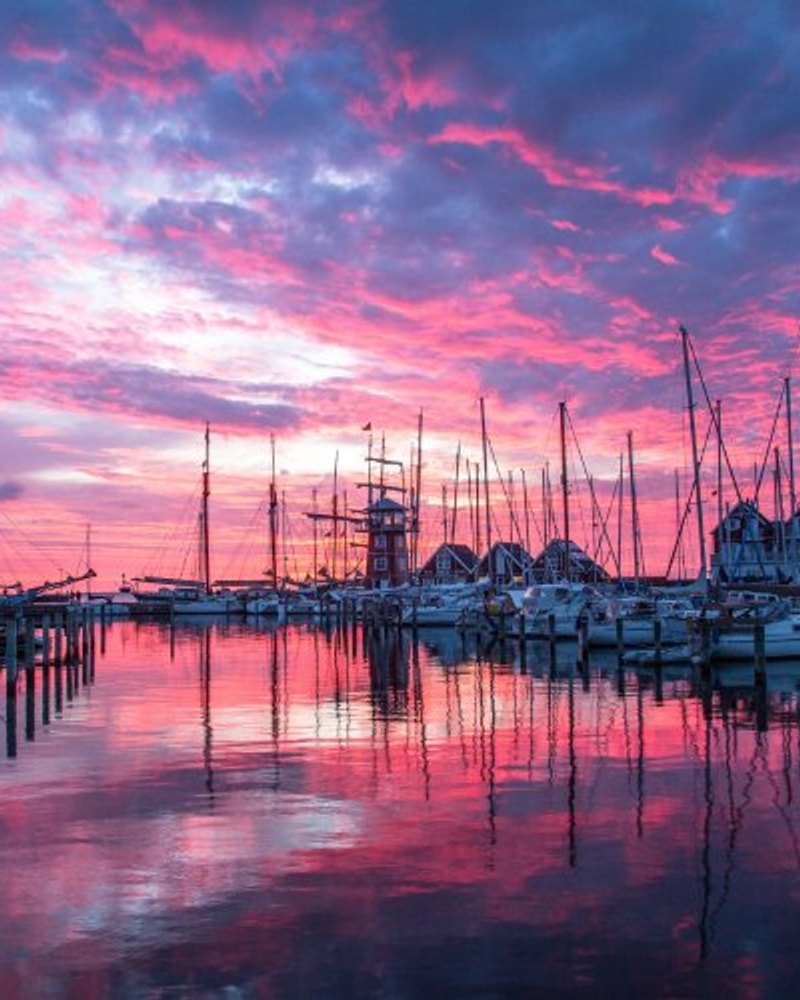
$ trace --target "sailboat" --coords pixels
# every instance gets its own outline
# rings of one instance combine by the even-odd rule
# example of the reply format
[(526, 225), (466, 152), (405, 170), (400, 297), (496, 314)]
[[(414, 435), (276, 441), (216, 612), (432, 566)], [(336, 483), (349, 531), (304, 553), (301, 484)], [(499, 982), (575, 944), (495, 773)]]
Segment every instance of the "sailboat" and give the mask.
[(153, 602), (166, 605), (172, 615), (238, 614), (242, 609), (235, 593), (214, 591), (211, 582), (209, 514), (210, 480), (210, 427), (206, 422), (205, 433), (205, 453), (202, 468), (202, 487), (199, 519), (199, 579), (192, 580), (147, 576), (138, 579), (142, 582), (161, 585), (155, 594), (139, 595), (149, 604)]

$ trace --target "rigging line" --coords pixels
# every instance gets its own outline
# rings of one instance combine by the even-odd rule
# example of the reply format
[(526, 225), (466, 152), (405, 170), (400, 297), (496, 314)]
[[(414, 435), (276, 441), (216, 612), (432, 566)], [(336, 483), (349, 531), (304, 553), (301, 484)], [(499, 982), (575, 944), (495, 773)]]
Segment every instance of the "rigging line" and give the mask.
[[(611, 507), (609, 507), (608, 517), (604, 518), (595, 493), (593, 480), (589, 473), (582, 450), (579, 443), (569, 409), (566, 409), (567, 419), (584, 475), (588, 483), (592, 507), (593, 521), (595, 514), (600, 518), (601, 536), (595, 548), (594, 559), (598, 556), (600, 546), (605, 539), (612, 557), (618, 576), (621, 575), (619, 562), (607, 530), (607, 521), (611, 511)], [(615, 483), (612, 499), (616, 495), (617, 483)]]
[[(668, 578), (671, 573), (676, 554), (681, 543), (683, 533), (695, 493), (699, 486), (693, 476), (693, 480), (680, 522), (675, 543), (672, 550), (665, 575)], [(701, 465), (709, 443), (712, 427), (710, 424), (706, 431), (706, 436), (701, 451), (699, 464)]]
[(767, 464), (770, 460), (770, 456), (772, 451), (772, 443), (775, 436), (778, 420), (783, 403), (785, 387), (782, 385), (777, 404), (767, 444), (755, 488), (754, 504), (757, 503)]
[[(502, 491), (509, 513), (509, 521), (518, 538), (522, 536), (517, 520), (516, 513), (512, 506), (509, 494), (506, 485), (505, 479), (501, 474), (495, 451), (490, 437), (487, 434), (486, 438), (488, 447), (494, 463), (496, 476), (501, 485)], [(496, 527), (500, 530), (496, 515), (492, 511), (492, 517)]]
[(729, 475), (739, 502), (743, 502), (743, 498), (727, 449), (718, 421), (716, 407), (712, 404), (694, 347), (690, 336), (688, 344), (706, 404), (711, 417), (712, 424), (720, 441), (721, 449)]

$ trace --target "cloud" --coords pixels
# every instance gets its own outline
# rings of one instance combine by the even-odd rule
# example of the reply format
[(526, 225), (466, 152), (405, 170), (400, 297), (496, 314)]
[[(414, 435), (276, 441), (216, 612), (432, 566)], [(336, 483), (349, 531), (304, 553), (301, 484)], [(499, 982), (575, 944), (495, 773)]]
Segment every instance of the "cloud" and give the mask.
[(24, 493), (24, 487), (19, 483), (12, 480), (0, 481), (0, 502), (19, 499)]

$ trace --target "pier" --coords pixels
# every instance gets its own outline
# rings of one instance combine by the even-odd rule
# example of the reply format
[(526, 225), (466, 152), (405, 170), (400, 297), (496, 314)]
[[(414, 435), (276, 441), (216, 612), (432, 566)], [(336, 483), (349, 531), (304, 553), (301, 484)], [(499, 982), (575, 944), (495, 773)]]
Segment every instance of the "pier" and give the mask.
[(99, 617), (101, 626), (101, 645), (105, 627), (105, 617), (92, 606), (66, 603), (32, 604), (0, 613), (0, 662), (6, 669), (6, 753), (9, 758), (16, 757), (19, 682), (24, 676), (25, 739), (32, 742), (35, 738), (36, 718), (35, 712), (37, 668), (40, 668), (42, 688), (41, 723), (46, 726), (50, 724), (53, 714), (60, 716), (65, 702), (71, 702), (79, 688), (89, 686), (94, 680), (96, 656), (96, 624)]

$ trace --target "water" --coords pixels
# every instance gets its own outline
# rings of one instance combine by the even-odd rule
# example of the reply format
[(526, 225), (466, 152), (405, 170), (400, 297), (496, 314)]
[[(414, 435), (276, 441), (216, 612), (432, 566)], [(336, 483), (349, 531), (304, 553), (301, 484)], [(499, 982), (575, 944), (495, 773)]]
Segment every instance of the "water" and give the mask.
[(721, 671), (711, 684), (689, 668), (620, 672), (612, 658), (577, 671), (573, 646), (559, 646), (554, 664), (546, 646), (480, 649), (447, 630), (406, 637), (223, 624), (164, 626), (128, 621), (114, 623), (99, 640), (93, 667), (22, 671), (6, 702), (6, 755), (0, 766), (0, 914), (0, 997), (142, 997), (695, 996), (720, 992), (746, 997), (791, 995), (800, 967), (796, 938), (800, 896), (798, 691), (800, 665), (772, 666), (767, 692), (756, 691), (749, 670)]

